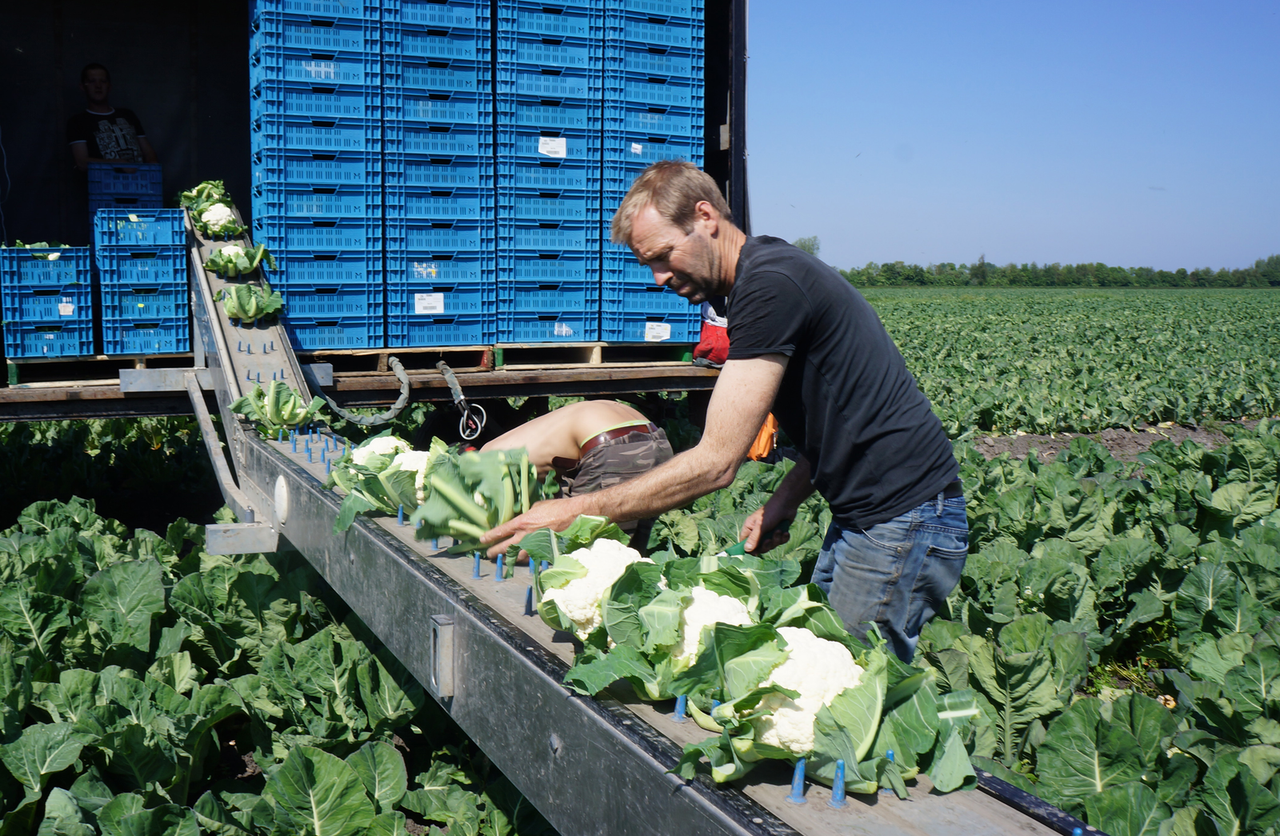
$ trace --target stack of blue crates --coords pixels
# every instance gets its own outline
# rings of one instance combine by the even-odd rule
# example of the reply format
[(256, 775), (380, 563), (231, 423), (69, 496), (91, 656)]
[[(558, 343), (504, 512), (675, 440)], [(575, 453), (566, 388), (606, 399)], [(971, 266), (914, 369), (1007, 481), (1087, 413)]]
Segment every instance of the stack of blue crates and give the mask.
[(109, 355), (145, 355), (180, 353), (190, 351), (189, 301), (185, 221), (182, 209), (154, 209), (144, 210), (100, 209), (94, 218), (94, 253), (99, 279), (103, 353)]
[(502, 342), (579, 342), (599, 340), (601, 171), (604, 17), (601, 0), (498, 0), (497, 55), (498, 272), (498, 339)]
[(387, 254), (387, 346), (396, 347), (471, 345), (492, 343), (496, 337), (495, 228), (495, 181), (493, 135), (491, 17), (489, 0), (385, 0), (383, 7), (383, 60), (384, 166)]
[(610, 242), (609, 224), (612, 211), (620, 204), (635, 177), (654, 161), (679, 158), (702, 166), (704, 145), (704, 33), (702, 0), (606, 0), (604, 149), (603, 153), (604, 205), (610, 209), (602, 220), (602, 294), (601, 339), (612, 342), (697, 342), (701, 321), (698, 309), (671, 291), (655, 285), (650, 269), (639, 265), (628, 248)]
[(336, 0), (259, 0), (252, 6), (250, 52), (253, 239), (266, 245), (276, 259), (278, 272), (270, 278), (286, 302), (285, 324), (297, 349), (382, 347), (384, 343), (381, 68), (381, 13), (378, 4)]
[(91, 220), (98, 209), (143, 209), (160, 208), (162, 204), (162, 167), (157, 164), (127, 163), (90, 163), (88, 167), (88, 187), (90, 214)]
[(93, 316), (90, 247), (52, 249), (0, 248), (0, 314), (3, 320), (4, 353), (9, 358), (49, 358), (93, 355)]

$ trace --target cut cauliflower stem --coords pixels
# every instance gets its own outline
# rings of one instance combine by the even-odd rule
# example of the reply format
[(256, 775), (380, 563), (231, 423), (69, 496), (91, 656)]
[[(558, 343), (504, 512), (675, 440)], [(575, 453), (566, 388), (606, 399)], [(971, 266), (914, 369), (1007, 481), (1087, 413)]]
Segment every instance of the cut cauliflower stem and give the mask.
[(230, 208), (223, 204), (215, 204), (200, 214), (200, 220), (212, 231), (216, 231), (226, 224), (234, 221), (233, 213)]
[(774, 669), (764, 684), (774, 684), (799, 692), (799, 698), (793, 699), (781, 694), (770, 694), (762, 700), (761, 706), (772, 710), (771, 714), (754, 721), (757, 741), (789, 751), (794, 755), (805, 756), (814, 748), (814, 722), (819, 709), (846, 689), (859, 684), (863, 669), (856, 664), (848, 648), (837, 642), (820, 638), (806, 628), (782, 627), (777, 630), (787, 643), (788, 657)]
[(351, 456), (352, 462), (358, 465), (365, 465), (373, 455), (394, 455), (405, 452), (411, 449), (408, 443), (394, 436), (381, 436), (373, 439), (353, 450)]
[(583, 565), (589, 571), (585, 576), (573, 580), (559, 588), (544, 590), (542, 600), (554, 602), (561, 612), (573, 622), (575, 635), (583, 641), (603, 622), (602, 600), (605, 593), (623, 573), (628, 565), (638, 562), (653, 563), (638, 552), (615, 540), (601, 539), (593, 543), (590, 547), (572, 552), (568, 556)]
[(432, 455), (430, 451), (407, 450), (397, 454), (390, 465), (403, 471), (415, 471), (415, 491), (418, 504), (423, 504), (425, 500), (425, 479), (427, 466), (431, 459)]
[(742, 626), (754, 623), (751, 614), (743, 602), (735, 598), (717, 593), (699, 585), (691, 589), (692, 597), (680, 614), (680, 637), (677, 643), (665, 649), (671, 652), (676, 670), (685, 670), (696, 660), (701, 648), (701, 639), (704, 628), (719, 623)]

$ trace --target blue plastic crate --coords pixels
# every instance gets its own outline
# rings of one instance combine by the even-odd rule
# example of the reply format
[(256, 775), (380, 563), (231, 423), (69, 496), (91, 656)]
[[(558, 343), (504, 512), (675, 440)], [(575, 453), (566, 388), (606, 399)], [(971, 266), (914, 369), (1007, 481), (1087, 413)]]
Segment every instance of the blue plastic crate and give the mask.
[(652, 76), (642, 76), (619, 73), (606, 73), (605, 82), (606, 100), (612, 103), (624, 103), (628, 105), (656, 105), (669, 108), (702, 108), (704, 101), (704, 85), (702, 79), (692, 79), (680, 77)]
[(410, 253), (401, 249), (387, 254), (387, 281), (388, 291), (404, 285), (443, 284), (464, 283), (473, 285), (492, 284), (495, 271), (493, 251), (475, 251)]
[(498, 179), (501, 191), (509, 189), (529, 191), (562, 193), (571, 192), (593, 192), (599, 188), (602, 174), (599, 163), (549, 158), (520, 158), (500, 158), (498, 165)]
[(160, 164), (88, 163), (88, 189), (90, 197), (125, 196), (162, 196), (163, 170)]
[(103, 340), (103, 353), (108, 355), (159, 354), (169, 354), (190, 351), (189, 320), (183, 316), (156, 319), (108, 318), (104, 315), (102, 322)]
[(489, 11), (489, 0), (383, 0), (383, 11), (384, 21), (425, 28), (479, 28), (488, 29)]
[(603, 112), (597, 99), (557, 101), (507, 98), (501, 98), (498, 107), (500, 137), (513, 130), (519, 132), (553, 129), (559, 131), (589, 134), (599, 133)]
[(501, 225), (499, 240), (503, 248), (518, 251), (550, 252), (555, 251), (581, 251), (585, 253), (594, 245), (598, 250), (598, 242), (596, 238), (596, 225), (570, 222), (517, 220)]
[(378, 0), (252, 0), (250, 14), (252, 19), (266, 11), (299, 16), (309, 19), (325, 18), (358, 19), (365, 18), (377, 21), (380, 15), (380, 5)]
[(488, 120), (492, 110), (484, 96), (463, 92), (402, 89), (398, 111), (388, 106), (387, 119), (401, 119), (407, 122), (421, 122), (451, 125), (483, 125), (488, 130)]
[(298, 183), (285, 185), (265, 184), (255, 184), (252, 192), (254, 216), (311, 216), (364, 218), (376, 215), (381, 211), (382, 199), (382, 188), (377, 184), (343, 185)]
[(696, 343), (700, 338), (701, 317), (699, 308), (689, 306), (692, 311), (685, 313), (640, 312), (625, 311), (619, 314), (606, 309), (602, 311), (600, 331), (601, 339), (608, 342), (639, 343), (659, 342), (682, 343)]
[(534, 36), (555, 39), (571, 39), (583, 41), (600, 39), (603, 33), (603, 15), (598, 7), (550, 2), (512, 2), (501, 0), (498, 13), (500, 25), (505, 28), (511, 28), (525, 37)]
[(492, 222), (494, 217), (493, 191), (478, 189), (430, 189), (418, 187), (397, 188), (387, 187), (387, 214), (408, 219), (427, 220), (456, 220), (478, 222), (485, 221)]
[(548, 221), (586, 224), (599, 219), (599, 194), (574, 191), (562, 193), (532, 192), (513, 192), (505, 194), (500, 198), (499, 211), (502, 218), (526, 221)]
[(85, 317), (77, 321), (48, 321), (44, 322), (10, 321), (3, 322), (4, 352), (9, 359), (43, 358), (89, 356), (94, 354), (92, 317)]
[(357, 283), (301, 283), (291, 279), (273, 283), (272, 288), (280, 293), (284, 302), (284, 313), (290, 317), (306, 317), (321, 319), (352, 317), (381, 317), (384, 307), (384, 289), (381, 281), (375, 284)]
[(493, 167), (491, 158), (466, 155), (451, 156), (445, 155), (435, 156), (403, 155), (388, 157), (388, 181), (393, 183), (402, 182), (405, 187), (421, 187), (455, 189), (460, 188), (493, 188)]
[(520, 36), (514, 33), (505, 39), (500, 30), (497, 54), (500, 65), (519, 65), (567, 69), (600, 71), (602, 58), (602, 44), (597, 41), (579, 41), (545, 42), (540, 38)]
[(133, 247), (115, 245), (98, 247), (94, 254), (99, 272), (100, 286), (143, 284), (152, 285), (181, 286), (184, 290), (187, 285), (187, 250), (182, 247)]
[(382, 348), (385, 341), (385, 329), (382, 317), (345, 316), (341, 317), (322, 317), (290, 316), (287, 311), (282, 320), (286, 331), (295, 350), (312, 350), (360, 348)]
[(250, 117), (255, 120), (267, 114), (275, 114), (302, 119), (362, 119), (377, 118), (381, 107), (381, 87), (361, 84), (337, 84), (265, 78), (254, 83), (250, 95)]
[(116, 245), (151, 247), (156, 246), (186, 245), (185, 213), (183, 209), (149, 209), (136, 211), (127, 209), (101, 209), (96, 212), (94, 218), (94, 242), (97, 247)]
[(279, 283), (297, 286), (326, 284), (331, 285), (335, 284), (381, 286), (383, 279), (383, 256), (380, 248), (375, 250), (328, 252), (316, 252), (286, 249), (273, 252), (277, 268), (267, 279), (274, 284)]
[[(90, 285), (92, 277), (89, 247), (41, 248), (0, 248), (0, 288), (6, 289), (37, 285), (65, 286), (75, 284)], [(39, 256), (57, 255), (51, 260)]]
[(667, 18), (674, 17), (692, 18), (701, 16), (704, 4), (699, 0), (607, 0), (607, 7), (610, 12), (617, 11), (628, 14)]
[(102, 285), (101, 290), (101, 312), (104, 320), (167, 320), (177, 318), (186, 318), (189, 314), (190, 306), (188, 289), (185, 283), (181, 285), (157, 284)]
[[(610, 261), (606, 257), (601, 288), (601, 309), (604, 314), (622, 314), (627, 312), (690, 315), (691, 311), (700, 313), (700, 307), (693, 306), (684, 298), (673, 291), (655, 283), (651, 271), (637, 264), (633, 265), (646, 275), (639, 280), (634, 279), (629, 267), (623, 270), (610, 267)], [(610, 278), (621, 274), (624, 279)]]
[(665, 77), (697, 82), (702, 77), (703, 56), (690, 50), (655, 47), (639, 47), (615, 42), (610, 44), (608, 65), (612, 67), (620, 67), (624, 73), (648, 77)]
[[(416, 169), (426, 165), (452, 165), (451, 158), (466, 158), (466, 161), (492, 171), (492, 147), (491, 132), (487, 127), (477, 124), (447, 125), (424, 125), (389, 120), (384, 125), (386, 140), (386, 171), (390, 174), (395, 171), (404, 172), (407, 165)], [(423, 180), (409, 181), (424, 186)], [(432, 158), (439, 160), (443, 158), (444, 162), (432, 162)]]
[(431, 221), (413, 220), (399, 220), (393, 221), (389, 219), (387, 225), (388, 246), (413, 251), (437, 252), (478, 251), (487, 246), (491, 246), (494, 238), (493, 223), (486, 221), (454, 220)]
[(599, 314), (593, 311), (566, 313), (526, 313), (510, 311), (504, 312), (499, 309), (497, 342), (551, 342), (558, 343), (595, 342), (599, 335)]
[(99, 209), (124, 210), (153, 209), (163, 208), (163, 198), (158, 195), (130, 195), (126, 196), (103, 196), (91, 197), (89, 201), (90, 217), (94, 216)]
[(498, 281), (498, 306), (511, 313), (595, 312), (599, 310), (600, 298), (600, 285), (580, 279), (556, 281)]
[(332, 152), (376, 151), (381, 147), (382, 125), (378, 119), (339, 118), (335, 117), (313, 118), (266, 113), (260, 115), (251, 122), (251, 144), (254, 150), (269, 148)]
[(640, 14), (612, 13), (606, 15), (606, 37), (635, 45), (672, 47), (691, 50), (701, 48), (704, 36), (702, 20), (684, 17), (654, 18)]
[(379, 53), (381, 49), (381, 29), (378, 17), (352, 17), (346, 18), (302, 16), (259, 7), (251, 18), (250, 35), (255, 44), (304, 50), (314, 53)]
[(701, 165), (705, 143), (703, 137), (691, 137), (650, 136), (621, 132), (611, 133), (605, 137), (605, 170), (614, 165), (643, 168), (656, 161), (668, 159), (682, 159)]
[(255, 41), (251, 44), (250, 63), (250, 87), (263, 80), (291, 81), (325, 85), (364, 85), (374, 87), (381, 85), (381, 59), (378, 52), (355, 52), (337, 53), (315, 52)]
[(384, 27), (387, 42), (386, 49), (406, 60), (473, 61), (487, 60), (489, 53), (489, 31), (466, 26), (451, 28), (430, 28), (390, 24)]
[(92, 317), (92, 286), (88, 283), (71, 283), (65, 285), (37, 284), (0, 287), (0, 309), (4, 321), (29, 321), (40, 322), (61, 321)]
[(485, 315), (452, 315), (448, 316), (412, 315), (388, 316), (387, 345), (391, 348), (477, 345), (487, 345), (494, 342), (496, 332), (493, 327), (493, 317)]
[(333, 251), (352, 250), (364, 251), (380, 247), (383, 235), (381, 218), (303, 217), (282, 216), (272, 217), (255, 217), (253, 221), (254, 241), (265, 244), (273, 253), (277, 250), (329, 250)]
[(498, 280), (500, 284), (526, 283), (545, 284), (566, 283), (598, 284), (599, 268), (598, 255), (578, 249), (558, 252), (521, 253), (505, 250), (499, 255)]
[(493, 283), (489, 281), (463, 281), (439, 282), (405, 282), (387, 283), (387, 311), (389, 323), (404, 317), (431, 317), (465, 315), (482, 315), (491, 320), (495, 317), (495, 293)]
[(278, 185), (296, 182), (338, 184), (360, 184), (375, 185), (381, 181), (382, 155), (379, 151), (332, 152), (296, 150), (272, 147), (256, 149), (251, 158), (251, 170), (254, 183)]
[[(393, 65), (394, 69), (384, 69), (384, 89), (398, 88), (401, 92), (414, 91), (456, 92), (475, 95), (489, 93), (489, 68), (485, 62), (459, 60), (418, 60), (411, 57)], [(390, 113), (387, 118), (394, 118)]]
[(652, 105), (644, 106), (606, 108), (606, 130), (617, 129), (629, 134), (651, 137), (670, 137), (675, 138), (702, 137), (703, 114), (688, 108), (667, 108)]

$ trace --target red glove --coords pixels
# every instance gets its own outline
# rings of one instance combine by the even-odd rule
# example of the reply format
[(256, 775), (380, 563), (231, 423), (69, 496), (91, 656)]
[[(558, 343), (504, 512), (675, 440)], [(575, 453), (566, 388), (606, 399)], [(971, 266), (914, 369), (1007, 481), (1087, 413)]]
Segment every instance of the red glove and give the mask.
[(710, 323), (704, 320), (701, 329), (700, 340), (693, 352), (694, 358), (704, 358), (714, 365), (720, 366), (726, 362), (729, 348), (727, 329)]

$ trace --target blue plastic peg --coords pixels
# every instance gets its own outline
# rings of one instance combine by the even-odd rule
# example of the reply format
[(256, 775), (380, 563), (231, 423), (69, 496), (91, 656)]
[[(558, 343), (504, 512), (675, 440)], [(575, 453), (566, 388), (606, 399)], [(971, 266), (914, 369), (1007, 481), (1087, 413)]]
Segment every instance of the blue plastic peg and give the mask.
[[(432, 538), (432, 549), (438, 551), (439, 547), (438, 538)], [(421, 527), (422, 522), (420, 519), (419, 523), (419, 527)]]
[(496, 567), (495, 582), (501, 582), (505, 580), (504, 565), (504, 555), (498, 554), (496, 562)]
[(259, 371), (256, 376), (256, 382), (259, 383), (261, 382), (261, 372)]
[(799, 758), (796, 763), (791, 785), (791, 792), (785, 799), (791, 802), (798, 804), (805, 803), (804, 790), (805, 770), (806, 758)]
[(242, 345), (242, 341), (238, 341), (237, 344), (237, 351), (239, 352), (243, 351)]
[(252, 380), (253, 378), (253, 374), (251, 370), (247, 370), (246, 373), (246, 380)]
[(326, 475), (329, 475), (331, 472), (331, 462), (326, 462)]
[(272, 340), (271, 339), (270, 344), (271, 350), (274, 350), (274, 341)]
[(525, 606), (525, 615), (530, 616), (534, 615), (533, 598), (533, 588), (531, 585), (527, 590)]
[(886, 751), (886, 757), (889, 762), (893, 763), (895, 760), (894, 750), (890, 749)]
[(292, 447), (292, 453), (297, 453), (297, 436), (296, 432), (291, 432), (290, 436)]
[(398, 525), (403, 526), (404, 524), (404, 506), (401, 504), (398, 509), (398, 513), (397, 517)]
[(278, 431), (278, 442), (283, 443), (284, 429), (280, 428)]
[(264, 343), (262, 349), (262, 351), (264, 354), (268, 352), (267, 344)]
[(674, 720), (677, 722), (684, 722), (688, 719), (687, 714), (687, 695), (679, 695), (676, 699)]
[(326, 454), (327, 446), (320, 449), (320, 458), (322, 462), (326, 461)]
[(477, 550), (474, 557), (474, 567), (473, 578), (477, 579), (481, 577), (480, 566), (481, 568), (481, 553)]
[(306, 450), (308, 463), (313, 463), (312, 452), (309, 445)]
[(531, 576), (536, 576), (536, 562), (531, 557), (529, 560), (529, 572)]
[(246, 344), (246, 348), (245, 353), (249, 355), (252, 355), (252, 349), (251, 344)]
[(540, 570), (544, 572), (549, 568), (549, 561), (544, 560), (541, 561)]
[(1083, 836), (1083, 832), (1081, 828), (1075, 827), (1072, 832), (1072, 836)]
[(847, 804), (845, 797), (846, 793), (845, 788), (845, 761), (841, 759), (836, 761), (836, 766), (833, 781), (831, 798), (828, 803), (832, 808), (844, 808)]
[(713, 699), (712, 702), (712, 711), (722, 703), (718, 700)]

